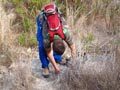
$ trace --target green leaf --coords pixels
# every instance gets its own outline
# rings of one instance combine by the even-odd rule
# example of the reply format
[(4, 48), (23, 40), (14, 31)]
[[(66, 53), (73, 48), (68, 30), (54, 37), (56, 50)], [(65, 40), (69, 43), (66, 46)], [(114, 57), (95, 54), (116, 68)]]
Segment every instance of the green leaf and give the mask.
[(15, 12), (19, 14), (23, 14), (24, 12), (25, 11), (21, 8), (17, 8), (16, 7)]
[(23, 1), (24, 0), (11, 0), (13, 4), (19, 6), (24, 4)]

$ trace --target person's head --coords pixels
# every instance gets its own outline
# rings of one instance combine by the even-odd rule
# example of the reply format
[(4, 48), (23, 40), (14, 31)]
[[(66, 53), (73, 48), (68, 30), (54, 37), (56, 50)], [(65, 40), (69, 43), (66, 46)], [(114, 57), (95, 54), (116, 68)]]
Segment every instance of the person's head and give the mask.
[(65, 50), (65, 46), (63, 40), (59, 39), (55, 39), (53, 42), (53, 50), (56, 54), (61, 55), (63, 54)]

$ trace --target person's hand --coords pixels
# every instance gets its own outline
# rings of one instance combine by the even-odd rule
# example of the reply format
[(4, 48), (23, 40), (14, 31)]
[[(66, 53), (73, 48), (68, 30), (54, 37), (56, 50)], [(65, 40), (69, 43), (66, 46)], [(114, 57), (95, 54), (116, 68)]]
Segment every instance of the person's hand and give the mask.
[(58, 74), (60, 73), (60, 70), (56, 62), (55, 61), (55, 60), (51, 52), (50, 53), (51, 49), (50, 47), (50, 49), (46, 49), (46, 51), (47, 55), (53, 66), (55, 70), (55, 73)]
[(60, 71), (59, 67), (56, 67), (55, 70), (55, 74), (59, 74), (60, 72)]

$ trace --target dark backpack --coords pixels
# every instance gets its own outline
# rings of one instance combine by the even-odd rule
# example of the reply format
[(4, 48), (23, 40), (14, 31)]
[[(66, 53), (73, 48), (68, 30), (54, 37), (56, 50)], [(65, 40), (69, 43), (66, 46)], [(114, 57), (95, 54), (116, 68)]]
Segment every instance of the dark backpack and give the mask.
[(56, 6), (54, 4), (50, 4), (46, 6), (45, 6), (43, 11), (44, 19), (46, 20), (48, 27), (49, 31), (48, 29), (50, 42), (52, 42), (54, 38), (54, 35), (58, 35), (63, 39), (65, 39), (65, 36), (63, 32), (62, 24), (61, 17)]

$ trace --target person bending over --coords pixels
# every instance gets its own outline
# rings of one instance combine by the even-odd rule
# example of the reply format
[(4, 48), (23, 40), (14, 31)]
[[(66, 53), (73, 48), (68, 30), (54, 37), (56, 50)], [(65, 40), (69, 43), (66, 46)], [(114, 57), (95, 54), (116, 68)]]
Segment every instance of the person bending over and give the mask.
[[(60, 72), (60, 69), (57, 64), (57, 63), (61, 64), (65, 64), (66, 62), (62, 60), (62, 54), (63, 54), (65, 50), (65, 46), (63, 41), (65, 41), (69, 47), (71, 51), (72, 56), (75, 56), (76, 52), (75, 46), (73, 42), (72, 38), (69, 33), (68, 30), (68, 26), (65, 21), (65, 20), (62, 15), (58, 9), (55, 4), (50, 4), (46, 5), (39, 15), (38, 15), (36, 20), (37, 26), (37, 37), (39, 49), (39, 55), (42, 65), (43, 71), (43, 75), (44, 77), (48, 77), (49, 75), (49, 61), (51, 62), (55, 70), (56, 75), (57, 74)], [(53, 50), (53, 54), (52, 52)]]

